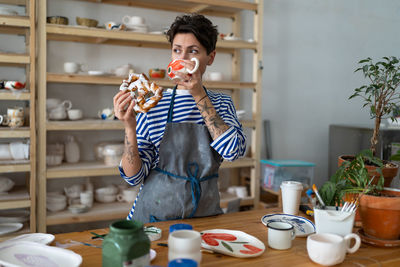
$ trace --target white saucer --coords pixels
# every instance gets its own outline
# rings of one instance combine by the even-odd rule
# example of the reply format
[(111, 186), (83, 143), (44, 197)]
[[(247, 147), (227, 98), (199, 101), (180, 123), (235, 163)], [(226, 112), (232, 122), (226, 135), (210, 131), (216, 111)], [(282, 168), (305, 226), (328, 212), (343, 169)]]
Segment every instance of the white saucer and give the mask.
[(315, 233), (316, 229), (314, 224), (309, 220), (303, 217), (287, 214), (266, 214), (268, 215), (264, 215), (261, 219), (261, 221), (265, 226), (270, 222), (286, 222), (293, 225), (295, 229), (296, 238), (297, 237), (302, 237), (307, 236), (310, 234)]
[(3, 245), (8, 244), (14, 242), (26, 241), (33, 242), (41, 244), (46, 245), (50, 244), (55, 238), (55, 236), (51, 234), (37, 233), (31, 233), (29, 234), (23, 234), (18, 236), (11, 239), (9, 239), (1, 243), (0, 242), (0, 246), (5, 246)]
[(23, 224), (21, 223), (1, 223), (0, 226), (0, 235), (4, 235), (6, 234), (15, 232), (19, 230), (23, 227)]

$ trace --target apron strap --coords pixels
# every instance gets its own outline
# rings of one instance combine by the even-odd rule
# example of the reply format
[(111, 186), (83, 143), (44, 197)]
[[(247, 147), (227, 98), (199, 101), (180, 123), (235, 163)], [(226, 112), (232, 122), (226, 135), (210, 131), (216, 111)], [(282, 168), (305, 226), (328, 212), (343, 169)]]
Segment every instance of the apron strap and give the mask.
[[(172, 94), (169, 108), (168, 112), (167, 123), (171, 123), (173, 118), (173, 112), (174, 102), (176, 94), (177, 85), (175, 85), (175, 88), (174, 86)], [(208, 93), (206, 87), (203, 86), (204, 89), (206, 94), (208, 95)]]
[(180, 179), (182, 179), (190, 182), (191, 184), (192, 206), (193, 204), (194, 208), (188, 218), (192, 218), (196, 212), (201, 195), (201, 189), (200, 182), (219, 177), (218, 176), (218, 174), (215, 174), (207, 176), (202, 178), (198, 178), (198, 175), (199, 167), (197, 163), (193, 162), (194, 163), (189, 163), (187, 166), (187, 177), (174, 174), (157, 167), (154, 170), (175, 178)]

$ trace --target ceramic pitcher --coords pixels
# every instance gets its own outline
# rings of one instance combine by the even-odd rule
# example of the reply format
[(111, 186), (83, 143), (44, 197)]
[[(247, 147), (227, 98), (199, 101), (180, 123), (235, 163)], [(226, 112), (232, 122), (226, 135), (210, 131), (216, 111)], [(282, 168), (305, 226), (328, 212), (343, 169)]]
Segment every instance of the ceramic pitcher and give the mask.
[(65, 144), (65, 157), (67, 162), (70, 163), (76, 163), (79, 161), (80, 157), (80, 151), (78, 143), (76, 142), (74, 137), (73, 136), (69, 136), (67, 137), (67, 141)]

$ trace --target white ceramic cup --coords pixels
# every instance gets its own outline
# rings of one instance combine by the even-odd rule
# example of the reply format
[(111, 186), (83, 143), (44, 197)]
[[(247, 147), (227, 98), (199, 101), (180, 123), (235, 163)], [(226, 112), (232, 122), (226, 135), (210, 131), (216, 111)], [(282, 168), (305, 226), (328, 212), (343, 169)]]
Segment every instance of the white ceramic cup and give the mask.
[(138, 25), (143, 25), (145, 23), (145, 19), (143, 17), (137, 16), (132, 16), (126, 15), (122, 18), (122, 22), (125, 24)]
[(75, 62), (65, 62), (64, 65), (64, 71), (67, 73), (72, 73), (70, 74), (77, 73), (80, 71), (85, 71), (87, 69), (86, 66), (86, 65)]
[(78, 109), (71, 109), (67, 111), (68, 115), (68, 118), (71, 120), (78, 120), (82, 118), (83, 116), (82, 110)]
[(93, 205), (94, 198), (93, 197), (93, 192), (91, 191), (85, 191), (80, 193), (80, 203), (88, 207), (92, 207)]
[(282, 199), (283, 213), (287, 214), (296, 215), (298, 214), (299, 210), (301, 195), (303, 188), (302, 184), (300, 182), (292, 181), (285, 181), (281, 183)]
[(8, 108), (7, 111), (7, 115), (10, 119), (15, 118), (19, 118), (24, 117), (24, 108), (22, 107), (15, 107), (11, 108)]
[(124, 189), (123, 188), (122, 193), (117, 195), (117, 200), (120, 202), (129, 202), (127, 203), (133, 202), (136, 198), (137, 195), (140, 188), (138, 185), (137, 187), (133, 188)]
[(242, 198), (246, 198), (248, 196), (247, 192), (247, 188), (244, 186), (237, 186), (235, 189), (237, 197)]
[(294, 227), (290, 223), (282, 222), (271, 222), (267, 224), (268, 232), (268, 245), (272, 248), (280, 250), (285, 250), (291, 248), (292, 244), (292, 241), (295, 237), (295, 232)]
[[(361, 243), (360, 237), (357, 235), (352, 233), (347, 235), (344, 237), (334, 234), (326, 233), (321, 234), (313, 234), (307, 237), (307, 249), (309, 257), (312, 261), (325, 266), (329, 266), (338, 264), (344, 261), (347, 252), (352, 253), (356, 252), (359, 248)], [(355, 244), (350, 248), (350, 239), (355, 239)]]
[(201, 237), (199, 232), (192, 230), (178, 230), (180, 231), (175, 231), (169, 234), (168, 241), (168, 260), (171, 261), (175, 259), (181, 258), (192, 259), (196, 261), (200, 266), (201, 258)]

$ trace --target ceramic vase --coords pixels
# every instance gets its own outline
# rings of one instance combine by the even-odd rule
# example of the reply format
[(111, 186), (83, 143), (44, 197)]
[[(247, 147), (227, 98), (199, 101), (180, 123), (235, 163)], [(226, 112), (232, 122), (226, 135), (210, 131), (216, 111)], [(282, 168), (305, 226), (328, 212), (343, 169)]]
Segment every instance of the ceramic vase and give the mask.
[(80, 151), (78, 143), (76, 142), (74, 137), (72, 136), (68, 136), (67, 141), (65, 144), (65, 154), (66, 162), (71, 163), (76, 163), (79, 161), (80, 157)]

